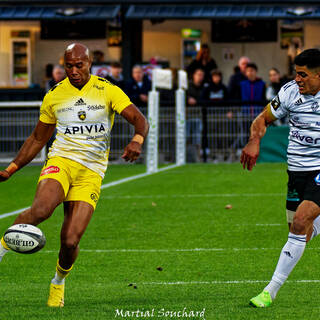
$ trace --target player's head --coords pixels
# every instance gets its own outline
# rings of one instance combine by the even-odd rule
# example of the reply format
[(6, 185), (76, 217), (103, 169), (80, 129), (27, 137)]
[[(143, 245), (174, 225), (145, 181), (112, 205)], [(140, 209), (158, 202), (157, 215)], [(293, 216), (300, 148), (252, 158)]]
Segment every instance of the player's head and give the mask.
[(90, 69), (92, 61), (90, 55), (88, 47), (82, 44), (78, 43), (73, 43), (68, 46), (65, 51), (64, 56), (64, 67), (71, 84), (77, 88), (81, 88), (89, 81), (90, 77)]
[(299, 92), (306, 95), (310, 94), (311, 95), (315, 95), (320, 89), (320, 49), (307, 49), (294, 58), (294, 62), (296, 71), (296, 75), (295, 79), (299, 87)]

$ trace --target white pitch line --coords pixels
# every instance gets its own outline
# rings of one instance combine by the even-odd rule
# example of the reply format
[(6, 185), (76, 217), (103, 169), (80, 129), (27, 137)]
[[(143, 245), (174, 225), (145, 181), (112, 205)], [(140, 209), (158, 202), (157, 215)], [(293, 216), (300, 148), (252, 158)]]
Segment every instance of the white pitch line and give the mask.
[(2, 219), (16, 214), (20, 213), (29, 208), (30, 207), (24, 207), (26, 208), (22, 208), (8, 213), (5, 213), (0, 215), (0, 219)]
[(175, 164), (173, 165), (172, 165), (158, 169), (158, 171), (150, 173), (144, 173), (137, 175), (125, 178), (112, 182), (102, 185), (101, 188), (102, 189), (108, 188), (114, 186), (130, 181), (135, 180), (148, 176), (161, 172), (179, 167), (180, 166)]
[[(180, 166), (175, 164), (169, 166), (158, 169), (158, 171), (151, 173), (145, 173), (129, 177), (112, 182), (102, 185), (101, 188), (102, 189), (108, 188), (114, 186), (127, 182), (145, 177), (151, 175), (178, 167)], [(0, 215), (0, 219), (2, 219), (20, 213), (25, 210), (29, 208), (30, 207), (26, 207), (11, 212), (5, 213)]]
[[(248, 284), (263, 283), (267, 283), (271, 280), (228, 280), (224, 281), (223, 280), (219, 281), (186, 281), (166, 282), (142, 282), (141, 285), (198, 285), (207, 284), (211, 285), (218, 284), (224, 284), (222, 285), (229, 284)], [(287, 280), (286, 283), (320, 283), (320, 279), (308, 279), (306, 280)], [(139, 284), (139, 282), (136, 283)]]
[(237, 193), (231, 194), (216, 194), (212, 193), (214, 194), (182, 194), (158, 195), (137, 195), (139, 194), (131, 195), (109, 195), (103, 196), (100, 198), (107, 199), (141, 199), (166, 198), (200, 198), (221, 197), (268, 197), (281, 196), (285, 196), (285, 193), (243, 193), (235, 194)]
[[(281, 251), (282, 248), (258, 248), (254, 247), (252, 248), (193, 248), (187, 249), (189, 248), (183, 249), (80, 249), (81, 252), (96, 253), (162, 253), (183, 252), (215, 252), (232, 251), (236, 252), (241, 251), (265, 251), (272, 250)], [(42, 250), (39, 252), (46, 253), (57, 253), (53, 250)], [(320, 250), (320, 247), (307, 248), (308, 247), (304, 250)]]

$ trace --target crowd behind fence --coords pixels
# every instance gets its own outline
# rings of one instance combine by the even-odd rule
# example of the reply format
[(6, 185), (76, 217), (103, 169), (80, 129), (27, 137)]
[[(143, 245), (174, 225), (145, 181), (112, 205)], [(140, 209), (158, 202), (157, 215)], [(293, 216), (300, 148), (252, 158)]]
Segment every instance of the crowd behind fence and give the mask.
[[(248, 139), (250, 125), (255, 116), (263, 109), (262, 105), (244, 107), (231, 105), (219, 105), (186, 107), (186, 130), (187, 152), (187, 162), (195, 162), (199, 161), (208, 162), (232, 162), (238, 160), (240, 151)], [(30, 107), (26, 108), (0, 108), (0, 159), (2, 163), (4, 159), (13, 159), (25, 140), (31, 133), (38, 120), (39, 114), (39, 107)], [(176, 161), (175, 148), (176, 139), (175, 138), (175, 108), (171, 106), (161, 106), (159, 110), (159, 163), (172, 163)], [(124, 148), (134, 134), (133, 129), (121, 116), (117, 115), (114, 122), (114, 126), (111, 135), (111, 148), (109, 158), (111, 162), (122, 162), (121, 157)], [(140, 162), (145, 162), (145, 152), (143, 152)], [(147, 107), (140, 110), (147, 116)]]

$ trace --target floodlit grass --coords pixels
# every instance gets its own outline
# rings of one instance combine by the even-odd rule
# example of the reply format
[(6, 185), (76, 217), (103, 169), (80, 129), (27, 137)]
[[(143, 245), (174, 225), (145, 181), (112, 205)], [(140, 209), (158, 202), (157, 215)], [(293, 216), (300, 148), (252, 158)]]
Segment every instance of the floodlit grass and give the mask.
[[(73, 271), (66, 281), (65, 307), (61, 310), (49, 309), (46, 304), (50, 280), (54, 273), (59, 245), (59, 233), (63, 217), (62, 209), (58, 208), (50, 219), (40, 225), (47, 238), (47, 244), (43, 250), (33, 255), (7, 254), (0, 264), (0, 288), (1, 292), (0, 319), (77, 319), (225, 319), (319, 319), (320, 282), (299, 282), (299, 280), (320, 280), (319, 261), (319, 240), (315, 239), (308, 245), (304, 255), (282, 289), (273, 305), (267, 309), (254, 309), (248, 306), (249, 299), (261, 291), (271, 276), (288, 233), (285, 215), (286, 170), (285, 164), (258, 164), (252, 172), (246, 172), (237, 164), (206, 165), (196, 164), (165, 171), (103, 190), (94, 216), (81, 242), (81, 250)], [(0, 184), (1, 199), (0, 214), (31, 205), (40, 168), (31, 166), (17, 173), (10, 181)], [(145, 167), (138, 165), (128, 166), (114, 165), (109, 168), (104, 183), (144, 172)], [(205, 310), (205, 317), (177, 317), (173, 312), (183, 311), (185, 307), (187, 312)], [(0, 219), (0, 232), (3, 233), (15, 217)], [(141, 310), (141, 315), (121, 316), (117, 312)], [(232, 209), (225, 209), (226, 204), (232, 204)], [(166, 312), (168, 316), (160, 316)]]

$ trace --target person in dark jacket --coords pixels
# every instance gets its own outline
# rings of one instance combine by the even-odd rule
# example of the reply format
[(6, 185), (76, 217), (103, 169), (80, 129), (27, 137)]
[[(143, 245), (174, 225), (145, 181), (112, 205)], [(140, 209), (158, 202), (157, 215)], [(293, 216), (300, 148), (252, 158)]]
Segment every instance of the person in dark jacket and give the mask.
[(229, 94), (229, 98), (235, 100), (240, 100), (241, 98), (240, 85), (241, 81), (243, 81), (247, 79), (246, 74), (246, 69), (247, 65), (250, 61), (249, 57), (244, 56), (239, 59), (237, 71), (230, 78), (228, 88)]
[[(248, 63), (246, 69), (246, 74), (247, 79), (240, 82), (241, 100), (247, 102), (260, 102), (265, 100), (266, 86), (265, 82), (257, 76), (258, 69), (255, 63)], [(263, 106), (256, 105), (252, 104), (253, 105), (243, 107), (244, 113), (249, 114), (253, 120), (262, 110)]]
[[(265, 98), (266, 86), (264, 81), (257, 76), (258, 69), (255, 63), (248, 63), (247, 65), (245, 74), (248, 80), (245, 80), (240, 83), (240, 87), (241, 99), (246, 104), (241, 107), (241, 111), (238, 115), (239, 119), (239, 125), (240, 133), (238, 137), (237, 147), (239, 148), (243, 147), (249, 136), (249, 131), (251, 123), (256, 116), (261, 112), (263, 108), (263, 104), (261, 102), (265, 103)], [(256, 103), (260, 101), (260, 105)]]
[(148, 102), (148, 93), (151, 89), (152, 85), (150, 80), (149, 79), (146, 75), (144, 75), (142, 68), (140, 65), (135, 65), (132, 69), (132, 79), (129, 80), (125, 87), (125, 92), (129, 97), (133, 104), (134, 103), (136, 106), (141, 107), (146, 107)]
[(228, 98), (228, 92), (227, 87), (223, 84), (222, 79), (222, 73), (219, 69), (214, 69), (211, 73), (211, 81), (207, 87), (205, 87), (203, 95), (203, 99), (211, 102), (225, 100)]
[[(228, 122), (232, 121), (228, 117), (225, 107), (217, 105), (214, 105), (213, 111), (214, 113), (214, 119), (212, 131), (213, 135), (213, 155), (214, 162), (221, 162), (225, 160), (227, 155), (223, 151), (228, 149), (230, 143), (227, 130), (228, 126)], [(211, 78), (212, 80), (209, 84), (204, 90), (203, 99), (209, 104), (216, 103), (228, 99), (228, 92), (227, 87), (223, 84), (222, 79), (222, 72), (216, 69), (211, 72)]]
[(106, 75), (106, 79), (115, 85), (121, 88), (122, 89), (124, 89), (124, 82), (122, 74), (122, 67), (120, 63), (118, 62), (112, 62), (110, 66), (110, 74)]
[(210, 49), (208, 45), (209, 44), (202, 44), (200, 49), (195, 60), (193, 60), (187, 68), (188, 77), (191, 78), (195, 71), (195, 70), (199, 69), (203, 69), (205, 73), (205, 77), (204, 82), (205, 82), (209, 83), (211, 79), (211, 71), (215, 69), (217, 69), (217, 65), (214, 59), (210, 57)]

